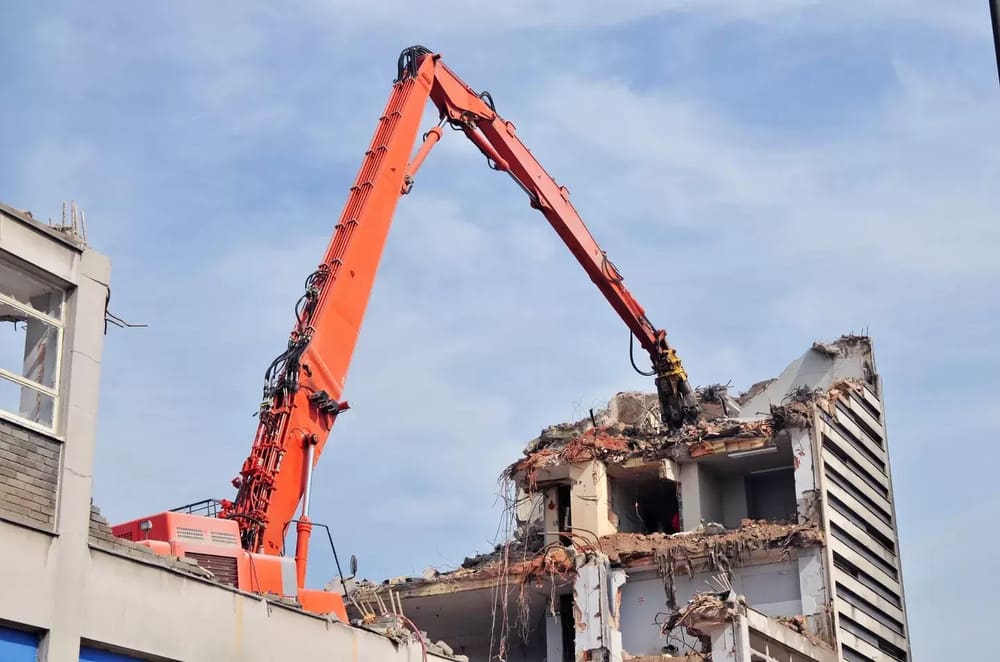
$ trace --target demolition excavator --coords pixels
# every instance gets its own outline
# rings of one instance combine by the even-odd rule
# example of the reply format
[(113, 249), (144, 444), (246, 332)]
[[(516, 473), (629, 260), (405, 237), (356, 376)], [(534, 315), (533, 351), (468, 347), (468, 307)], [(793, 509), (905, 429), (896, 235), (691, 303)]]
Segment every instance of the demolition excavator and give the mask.
[[(681, 362), (663, 330), (654, 326), (624, 284), (622, 275), (594, 239), (562, 188), (543, 168), (517, 136), (514, 125), (499, 115), (489, 92), (476, 93), (447, 67), (439, 55), (417, 45), (401, 52), (392, 91), (321, 264), (305, 280), (305, 290), (295, 308), (295, 322), (285, 350), (267, 367), (257, 432), (250, 453), (233, 485), (238, 489), (234, 501), (206, 502), (116, 526), (113, 533), (164, 554), (190, 558), (220, 580), (247, 591), (293, 598), (307, 611), (334, 614), (346, 621), (346, 613), (340, 593), (305, 588), (309, 543), (314, 525), (309, 516), (313, 473), (334, 423), (350, 407), (343, 398), (344, 384), (398, 199), (412, 190), (417, 172), (447, 126), (461, 132), (483, 153), (490, 169), (507, 174), (526, 194), (531, 207), (540, 211), (630, 331), (650, 358), (652, 370), (642, 373), (654, 377), (665, 426), (677, 428), (697, 420), (701, 411)], [(440, 123), (427, 131), (413, 157), (424, 109), (428, 98), (438, 108)], [(285, 555), (284, 540), (292, 523), (297, 533), (294, 559)]]

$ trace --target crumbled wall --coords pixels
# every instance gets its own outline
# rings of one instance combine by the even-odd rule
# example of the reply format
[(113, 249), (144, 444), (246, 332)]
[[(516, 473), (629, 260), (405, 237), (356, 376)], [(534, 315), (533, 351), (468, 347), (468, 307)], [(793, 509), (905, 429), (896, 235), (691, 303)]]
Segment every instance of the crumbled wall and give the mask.
[(784, 405), (804, 388), (813, 392), (830, 390), (837, 382), (858, 380), (871, 381), (875, 380), (873, 355), (870, 339), (866, 337), (847, 335), (831, 343), (814, 343), (811, 349), (787, 366), (778, 377), (749, 392), (739, 400), (745, 416), (766, 415), (772, 407)]
[(62, 443), (5, 419), (0, 419), (0, 517), (50, 530), (54, 530), (59, 466)]

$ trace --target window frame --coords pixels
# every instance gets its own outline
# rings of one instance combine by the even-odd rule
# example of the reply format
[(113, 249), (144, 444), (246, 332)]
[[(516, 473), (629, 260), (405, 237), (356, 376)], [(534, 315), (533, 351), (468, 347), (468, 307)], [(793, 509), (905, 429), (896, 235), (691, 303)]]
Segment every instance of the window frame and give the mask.
[(53, 290), (59, 297), (58, 310), (59, 318), (54, 317), (20, 301), (0, 290), (0, 303), (11, 307), (56, 329), (56, 355), (54, 371), (54, 387), (50, 387), (0, 367), (0, 378), (24, 388), (27, 388), (52, 398), (53, 404), (52, 420), (51, 424), (34, 421), (4, 407), (0, 406), (0, 417), (6, 418), (20, 424), (50, 435), (58, 435), (59, 426), (61, 422), (60, 389), (62, 379), (63, 345), (65, 329), (66, 289), (31, 274), (25, 274), (30, 278), (37, 280)]

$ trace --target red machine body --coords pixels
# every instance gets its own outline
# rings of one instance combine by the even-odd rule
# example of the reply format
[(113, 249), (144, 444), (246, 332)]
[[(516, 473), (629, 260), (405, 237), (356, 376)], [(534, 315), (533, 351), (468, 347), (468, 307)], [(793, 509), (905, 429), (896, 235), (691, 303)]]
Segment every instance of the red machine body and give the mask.
[[(202, 522), (167, 513), (146, 519), (152, 526), (144, 531), (134, 522), (115, 528), (116, 534), (153, 546), (155, 541), (168, 542), (171, 553), (221, 564), (205, 555), (236, 559), (237, 586), (246, 590), (291, 595), (283, 552), (285, 536), (292, 522), (296, 524), (295, 593), (308, 610), (314, 593), (304, 589), (311, 524), (309, 509), (312, 475), (337, 416), (349, 407), (340, 399), (396, 204), (412, 188), (416, 172), (440, 137), (445, 122), (471, 140), (486, 158), (491, 169), (508, 174), (527, 195), (531, 206), (541, 212), (649, 356), (665, 424), (674, 428), (696, 420), (700, 411), (679, 358), (666, 339), (666, 332), (654, 326), (624, 284), (623, 277), (601, 249), (570, 202), (568, 190), (555, 182), (518, 138), (513, 124), (499, 116), (489, 93), (476, 93), (426, 48), (415, 46), (400, 53), (394, 86), (321, 264), (307, 279), (286, 349), (273, 361), (266, 373), (258, 429), (248, 458), (233, 483), (239, 491), (232, 502), (223, 501), (220, 519)], [(442, 123), (424, 134), (422, 145), (411, 158), (427, 100), (437, 106)], [(250, 579), (244, 573), (264, 558), (270, 561), (268, 578)], [(343, 614), (343, 604), (337, 594), (336, 614)]]
[(239, 527), (235, 521), (201, 515), (170, 511), (120, 524), (111, 528), (115, 536), (149, 548), (159, 554), (190, 559), (206, 570), (210, 571), (216, 581), (247, 592), (296, 599), (305, 609), (318, 613), (332, 613), (346, 621), (347, 617), (340, 594), (317, 590), (301, 589), (298, 584), (294, 559), (284, 556), (248, 552), (240, 546)]

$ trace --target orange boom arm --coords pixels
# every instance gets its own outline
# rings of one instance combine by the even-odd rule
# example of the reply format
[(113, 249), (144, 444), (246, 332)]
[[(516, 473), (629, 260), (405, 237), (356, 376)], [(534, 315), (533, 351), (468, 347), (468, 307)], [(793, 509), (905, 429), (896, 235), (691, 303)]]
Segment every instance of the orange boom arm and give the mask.
[(287, 348), (267, 369), (259, 426), (251, 452), (234, 484), (239, 490), (234, 502), (225, 502), (222, 516), (238, 520), (245, 550), (281, 555), (286, 527), (294, 519), (297, 506), (303, 504), (297, 527), (296, 561), (299, 587), (304, 583), (309, 532), (309, 496), (312, 472), (338, 414), (348, 407), (340, 398), (397, 201), (412, 188), (414, 174), (442, 134), (440, 126), (430, 129), (412, 160), (408, 160), (418, 137), (420, 119), (428, 98), (438, 107), (442, 121), (461, 131), (482, 151), (493, 169), (508, 173), (528, 195), (531, 206), (540, 210), (651, 358), (665, 423), (674, 428), (697, 419), (700, 411), (679, 358), (667, 342), (665, 332), (653, 326), (569, 201), (567, 190), (555, 183), (517, 137), (513, 125), (497, 114), (489, 93), (477, 94), (441, 62), (440, 56), (418, 46), (402, 51), (392, 92), (321, 265), (306, 281), (306, 291), (296, 308), (296, 321)]

